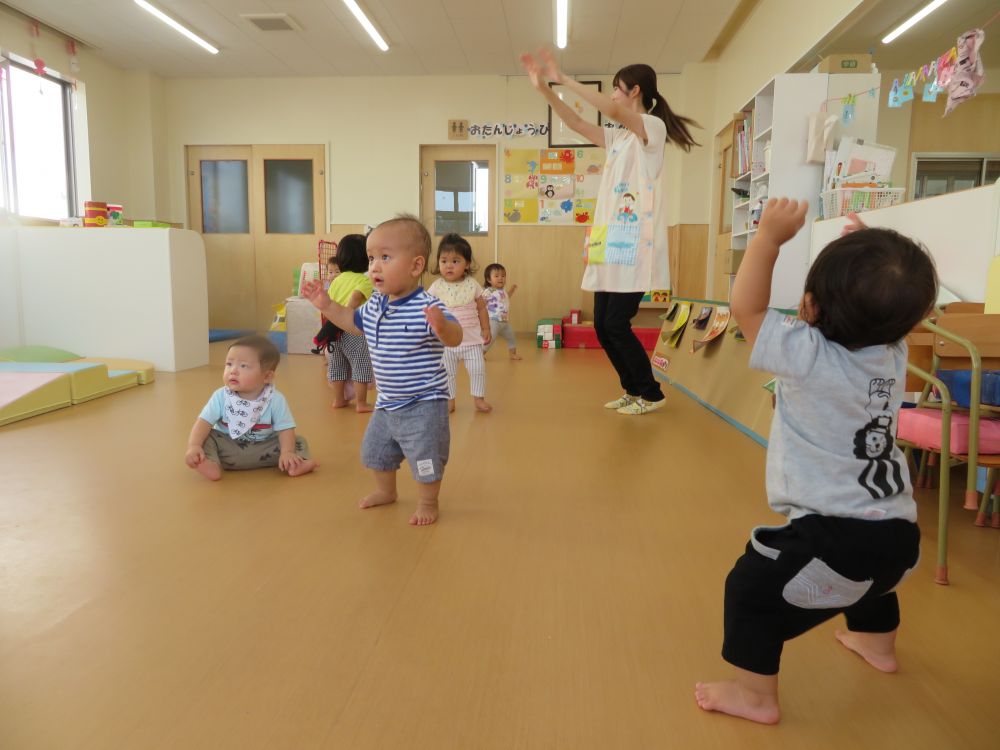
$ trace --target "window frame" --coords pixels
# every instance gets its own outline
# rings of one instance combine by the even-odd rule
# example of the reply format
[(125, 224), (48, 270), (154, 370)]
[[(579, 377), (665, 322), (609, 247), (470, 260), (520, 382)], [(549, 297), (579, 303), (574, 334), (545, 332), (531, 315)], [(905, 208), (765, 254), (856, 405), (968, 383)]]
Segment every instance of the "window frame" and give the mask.
[[(14, 145), (16, 138), (13, 128), (13, 104), (10, 77), (10, 69), (15, 67), (32, 75), (38, 75), (34, 68), (17, 56), (4, 52), (0, 56), (0, 67), (2, 71), (3, 85), (0, 89), (0, 162), (0, 190), (4, 193), (6, 209), (11, 215), (20, 215), (16, 185), (17, 164), (14, 155)], [(76, 174), (75, 136), (73, 122), (73, 88), (71, 83), (56, 75), (47, 72), (41, 77), (60, 86), (62, 109), (62, 122), (64, 162), (67, 185), (67, 217), (78, 216), (78, 188)]]
[(986, 185), (986, 175), (988, 162), (1000, 161), (1000, 153), (990, 152), (915, 152), (911, 154), (907, 195), (909, 201), (917, 200), (916, 196), (917, 184), (917, 172), (920, 162), (941, 161), (953, 161), (964, 160), (980, 162), (980, 168), (977, 188)]

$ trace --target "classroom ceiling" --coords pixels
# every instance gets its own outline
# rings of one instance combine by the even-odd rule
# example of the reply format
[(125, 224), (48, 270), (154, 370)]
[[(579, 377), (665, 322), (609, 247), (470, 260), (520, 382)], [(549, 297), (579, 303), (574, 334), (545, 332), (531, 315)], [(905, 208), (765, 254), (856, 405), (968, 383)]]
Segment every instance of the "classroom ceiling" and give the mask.
[[(150, 0), (156, 5), (221, 49), (220, 55), (210, 55), (145, 12), (131, 0), (3, 0), (8, 5), (94, 48), (97, 55), (124, 69), (148, 69), (163, 77), (224, 77), (521, 74), (517, 56), (542, 44), (552, 44), (554, 36), (554, 0), (359, 0), (391, 46), (387, 54), (379, 51), (340, 0)], [(679, 72), (685, 63), (702, 61), (740, 0), (570, 0), (569, 46), (560, 53), (564, 68), (571, 73), (611, 74), (624, 65), (640, 61), (649, 63), (659, 72)], [(261, 32), (241, 15), (257, 13), (287, 13), (302, 30)]]
[[(927, 4), (928, 0), (883, 0), (862, 16), (848, 29), (824, 45), (818, 56), (836, 53), (865, 52), (872, 51), (876, 63), (881, 70), (909, 70), (928, 63), (955, 45), (957, 37), (964, 32), (981, 26), (1000, 11), (1000, 0), (949, 0), (916, 25), (888, 45), (882, 44), (881, 39), (918, 10)], [(1000, 68), (1000, 17), (986, 31), (986, 40), (980, 52), (987, 68)]]

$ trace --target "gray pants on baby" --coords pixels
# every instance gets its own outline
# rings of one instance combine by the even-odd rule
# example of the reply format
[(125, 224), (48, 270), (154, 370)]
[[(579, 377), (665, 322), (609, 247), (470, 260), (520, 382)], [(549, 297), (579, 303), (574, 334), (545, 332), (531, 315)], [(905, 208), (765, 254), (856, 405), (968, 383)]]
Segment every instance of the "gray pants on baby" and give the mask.
[[(207, 459), (219, 464), (224, 469), (232, 471), (277, 467), (280, 455), (280, 445), (277, 432), (261, 442), (235, 441), (229, 435), (213, 429), (202, 446)], [(305, 460), (310, 458), (307, 440), (296, 435), (295, 453)]]
[(508, 349), (516, 349), (516, 336), (508, 321), (500, 321), (491, 318), (489, 321), (491, 332), (491, 340), (489, 344), (485, 346), (484, 352), (488, 351), (497, 340), (500, 335), (504, 337), (507, 343)]
[(376, 408), (370, 419), (361, 447), (361, 459), (365, 466), (376, 471), (397, 471), (405, 457), (409, 463), (414, 479), (421, 483), (433, 483), (442, 479), (450, 448), (450, 434), (448, 414), (448, 402), (444, 400), (418, 401), (399, 409), (391, 410)]

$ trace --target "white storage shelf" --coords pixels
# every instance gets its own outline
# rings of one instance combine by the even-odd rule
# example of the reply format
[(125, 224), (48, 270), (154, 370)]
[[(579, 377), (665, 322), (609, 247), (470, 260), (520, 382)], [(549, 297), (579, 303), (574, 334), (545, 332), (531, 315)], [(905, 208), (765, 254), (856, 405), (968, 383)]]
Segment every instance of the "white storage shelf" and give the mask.
[[(750, 199), (734, 202), (732, 213), (732, 249), (744, 250), (756, 231), (752, 224), (758, 202), (772, 195), (808, 200), (810, 204), (805, 229), (783, 246), (773, 276), (770, 305), (783, 308), (794, 307), (800, 298), (808, 266), (811, 225), (818, 215), (823, 165), (805, 163), (808, 114), (819, 111), (826, 100), (880, 85), (878, 74), (788, 74), (778, 76), (771, 81), (742, 108), (742, 112), (753, 112), (753, 131), (749, 140), (751, 171), (736, 178), (735, 186), (750, 192)], [(877, 107), (871, 107), (855, 118), (855, 122), (846, 128), (839, 122), (837, 136), (847, 134), (869, 140), (875, 139)], [(770, 143), (769, 168), (765, 169), (764, 148)]]

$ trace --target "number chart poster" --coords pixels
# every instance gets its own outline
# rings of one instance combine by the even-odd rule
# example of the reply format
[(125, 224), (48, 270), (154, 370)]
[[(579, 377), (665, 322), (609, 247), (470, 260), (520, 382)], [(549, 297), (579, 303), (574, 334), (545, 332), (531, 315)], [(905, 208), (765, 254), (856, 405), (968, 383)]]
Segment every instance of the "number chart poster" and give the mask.
[(592, 225), (605, 154), (604, 148), (518, 149), (504, 148), (502, 198), (503, 203), (502, 220), (504, 224), (570, 225)]

